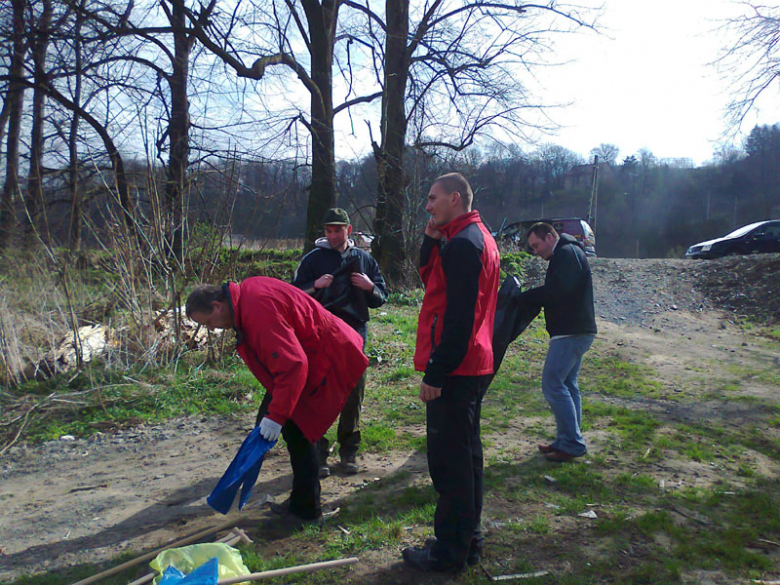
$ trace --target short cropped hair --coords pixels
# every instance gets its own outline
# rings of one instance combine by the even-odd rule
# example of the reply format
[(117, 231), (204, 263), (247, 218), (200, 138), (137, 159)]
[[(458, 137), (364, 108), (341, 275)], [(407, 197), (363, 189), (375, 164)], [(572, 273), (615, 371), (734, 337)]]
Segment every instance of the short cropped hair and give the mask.
[(473, 199), (473, 191), (467, 179), (461, 173), (455, 172), (442, 175), (435, 180), (433, 184), (440, 184), (445, 190), (447, 194), (459, 192), (463, 206), (467, 211), (471, 210)]
[(560, 236), (553, 227), (553, 226), (545, 222), (537, 222), (532, 225), (526, 232), (525, 237), (527, 241), (531, 234), (533, 234), (539, 239), (544, 240), (548, 234), (553, 234), (556, 239)]
[(221, 302), (225, 300), (225, 294), (223, 288), (217, 285), (203, 284), (196, 287), (189, 295), (186, 301), (185, 310), (187, 317), (191, 317), (194, 312), (200, 312), (209, 314), (213, 311), (212, 303), (216, 301)]

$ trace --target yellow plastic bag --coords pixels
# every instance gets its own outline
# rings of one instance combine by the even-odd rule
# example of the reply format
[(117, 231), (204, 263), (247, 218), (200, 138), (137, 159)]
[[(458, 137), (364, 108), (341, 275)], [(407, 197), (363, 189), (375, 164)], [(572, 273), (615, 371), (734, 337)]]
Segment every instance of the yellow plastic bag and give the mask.
[(230, 545), (223, 543), (202, 543), (182, 547), (169, 549), (162, 552), (150, 563), (150, 567), (159, 573), (152, 582), (156, 585), (160, 581), (162, 574), (168, 566), (172, 565), (187, 575), (201, 565), (215, 557), (218, 559), (219, 567), (218, 571), (219, 579), (231, 578), (251, 574), (243, 562), (240, 552)]

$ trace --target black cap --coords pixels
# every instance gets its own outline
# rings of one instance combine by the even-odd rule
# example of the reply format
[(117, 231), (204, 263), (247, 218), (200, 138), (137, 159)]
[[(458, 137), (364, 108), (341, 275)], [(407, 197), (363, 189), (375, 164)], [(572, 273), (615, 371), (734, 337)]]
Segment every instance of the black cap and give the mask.
[(351, 225), (348, 214), (344, 209), (338, 208), (332, 208), (327, 211), (322, 222), (323, 225)]

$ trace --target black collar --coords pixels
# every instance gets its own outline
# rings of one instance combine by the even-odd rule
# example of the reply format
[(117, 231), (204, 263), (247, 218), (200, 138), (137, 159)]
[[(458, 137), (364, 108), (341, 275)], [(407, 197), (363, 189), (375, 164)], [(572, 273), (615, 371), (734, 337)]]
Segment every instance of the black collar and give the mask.
[(235, 317), (235, 314), (229, 287), (229, 283), (225, 282), (222, 286), (222, 291), (228, 306), (233, 324), (233, 328), (236, 335), (236, 347), (243, 342), (243, 333), (238, 327), (237, 321)]

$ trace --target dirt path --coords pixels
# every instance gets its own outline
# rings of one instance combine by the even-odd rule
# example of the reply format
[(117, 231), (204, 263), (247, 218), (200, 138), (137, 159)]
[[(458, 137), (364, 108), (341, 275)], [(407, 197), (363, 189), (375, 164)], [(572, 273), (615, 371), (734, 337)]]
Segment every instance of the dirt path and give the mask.
[[(153, 427), (141, 427), (92, 440), (54, 441), (33, 449), (19, 448), (3, 462), (0, 501), (3, 510), (0, 522), (0, 582), (26, 572), (37, 572), (82, 562), (97, 562), (115, 557), (122, 551), (152, 548), (182, 536), (220, 523), (226, 519), (208, 506), (205, 499), (226, 468), (254, 421), (254, 417), (241, 420), (214, 417), (181, 419)], [(424, 458), (412, 454), (394, 453), (390, 456), (365, 455), (364, 461), (365, 472), (351, 477), (335, 474), (323, 482), (323, 501), (334, 503), (367, 483), (403, 468), (414, 473), (426, 470)], [(241, 517), (241, 525), (250, 525), (267, 516), (266, 499), (280, 501), (289, 494), (292, 478), (285, 450), (276, 448), (264, 463), (260, 480), (255, 486), (250, 501), (242, 512), (232, 510), (227, 518)]]
[[(178, 419), (155, 427), (144, 426), (84, 440), (58, 440), (32, 448), (15, 446), (0, 462), (0, 581), (78, 563), (95, 562), (115, 557), (120, 551), (146, 549), (225, 520), (206, 505), (205, 500), (253, 423), (253, 418), (198, 418)], [(593, 263), (600, 331), (598, 351), (653, 368), (665, 392), (658, 400), (615, 399), (633, 408), (648, 409), (662, 419), (693, 422), (717, 418), (726, 425), (737, 425), (764, 415), (751, 402), (718, 400), (718, 391), (738, 379), (745, 394), (774, 401), (778, 390), (750, 373), (780, 366), (780, 351), (734, 324), (732, 313), (715, 310), (704, 291), (702, 266), (680, 261), (598, 260)], [(323, 500), (329, 507), (367, 483), (402, 469), (425, 475), (425, 457), (395, 451), (387, 456), (364, 455), (364, 473), (348, 477), (336, 474), (323, 482)], [(262, 502), (269, 498), (284, 499), (290, 488), (291, 476), (285, 450), (276, 448), (266, 462), (249, 504), (240, 515), (245, 526), (261, 520), (269, 514)], [(717, 471), (698, 464), (674, 469), (680, 481), (690, 483), (715, 481)], [(532, 446), (521, 436), (492, 436), (493, 449)], [(763, 461), (767, 473), (778, 473), (772, 461)]]

